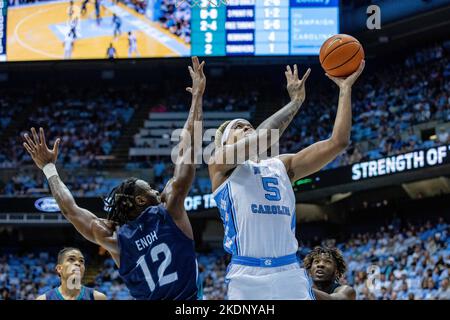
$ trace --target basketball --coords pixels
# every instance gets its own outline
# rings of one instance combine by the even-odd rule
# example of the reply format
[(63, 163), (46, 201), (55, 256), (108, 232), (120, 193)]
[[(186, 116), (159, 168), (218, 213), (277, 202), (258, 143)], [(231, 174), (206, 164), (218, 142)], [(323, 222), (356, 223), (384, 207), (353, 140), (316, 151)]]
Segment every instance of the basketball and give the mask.
[(320, 50), (319, 59), (322, 67), (329, 75), (337, 77), (346, 77), (348, 76), (357, 70), (361, 62), (365, 58), (364, 50), (359, 41), (350, 35), (343, 34), (339, 34), (331, 37), (325, 41)]

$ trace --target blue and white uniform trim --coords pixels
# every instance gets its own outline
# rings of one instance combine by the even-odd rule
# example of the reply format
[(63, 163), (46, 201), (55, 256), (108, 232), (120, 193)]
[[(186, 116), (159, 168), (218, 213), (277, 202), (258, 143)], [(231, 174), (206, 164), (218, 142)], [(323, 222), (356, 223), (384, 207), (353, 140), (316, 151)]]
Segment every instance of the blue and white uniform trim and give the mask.
[(257, 258), (234, 255), (232, 257), (231, 263), (249, 266), (258, 267), (263, 267), (267, 268), (284, 266), (298, 262), (298, 259), (295, 253), (290, 255), (274, 258), (266, 257), (268, 258)]
[(305, 268), (304, 270), (305, 276), (308, 280), (309, 284), (309, 293), (312, 300), (317, 300), (314, 293), (312, 287), (313, 289), (313, 284), (311, 278), (308, 274)]

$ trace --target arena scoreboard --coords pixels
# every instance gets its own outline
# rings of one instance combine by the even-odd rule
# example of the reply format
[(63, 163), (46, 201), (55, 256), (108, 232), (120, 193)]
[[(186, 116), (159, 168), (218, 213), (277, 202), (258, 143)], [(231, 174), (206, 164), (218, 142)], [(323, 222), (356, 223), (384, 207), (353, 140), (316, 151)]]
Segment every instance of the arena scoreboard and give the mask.
[(206, 0), (204, 5), (192, 8), (191, 22), (192, 36), (192, 55), (207, 56), (257, 56), (278, 55), (282, 56), (293, 55), (317, 55), (323, 42), (331, 36), (339, 33), (339, 0), (229, 0), (218, 3), (217, 6), (207, 6)]
[(323, 42), (330, 37), (339, 33), (339, 0), (174, 0), (170, 10), (159, 0), (143, 0), (143, 8), (136, 10), (132, 2), (108, 0), (102, 0), (102, 10), (96, 10), (93, 5), (88, 5), (83, 11), (83, 0), (39, 0), (20, 1), (0, 0), (1, 11), (0, 24), (0, 61), (19, 61), (140, 58), (162, 58), (199, 56), (203, 57), (214, 56), (222, 57), (233, 56), (277, 56), (318, 55)]

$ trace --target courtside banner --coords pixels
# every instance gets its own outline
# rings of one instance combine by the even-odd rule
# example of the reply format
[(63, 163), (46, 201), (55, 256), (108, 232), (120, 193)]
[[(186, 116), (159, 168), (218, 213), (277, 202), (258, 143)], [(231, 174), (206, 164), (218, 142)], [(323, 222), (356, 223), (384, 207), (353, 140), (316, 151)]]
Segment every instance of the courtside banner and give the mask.
[[(57, 214), (61, 213), (55, 200), (51, 195), (39, 197), (0, 197), (0, 213), (36, 213)], [(201, 195), (188, 196), (185, 200), (185, 208), (188, 213), (196, 213), (216, 207), (216, 204), (211, 194), (203, 194)], [(107, 212), (102, 197), (81, 197), (75, 199), (78, 205), (91, 211), (99, 215), (106, 215)]]
[(410, 152), (381, 158), (376, 160), (372, 160), (355, 163), (351, 165), (333, 169), (321, 171), (304, 179), (300, 179), (294, 183), (296, 191), (309, 190), (364, 181), (379, 177), (383, 177), (429, 168), (436, 167), (450, 163), (450, 144), (440, 146), (417, 150)]
[[(407, 172), (416, 171), (423, 169), (442, 166), (450, 163), (450, 145), (443, 145), (441, 146), (418, 150), (411, 152), (358, 163), (336, 169), (326, 170), (297, 181), (293, 184), (296, 191), (305, 191), (334, 186), (361, 182), (380, 177), (384, 177)], [(54, 199), (49, 195), (41, 197), (0, 197), (0, 213), (42, 213), (55, 214), (60, 212)], [(185, 202), (185, 208), (188, 213), (195, 213), (210, 209), (215, 208), (216, 204), (211, 194), (201, 194), (186, 197)], [(104, 203), (102, 197), (83, 197), (75, 199), (78, 205), (94, 212), (99, 215), (106, 214)]]
[[(54, 198), (50, 196), (36, 197), (0, 197), (0, 213), (37, 213), (56, 214), (60, 214), (60, 211)], [(78, 205), (98, 214), (105, 213), (103, 209), (104, 205), (103, 200), (99, 197), (87, 197), (83, 198), (77, 198), (75, 199)]]

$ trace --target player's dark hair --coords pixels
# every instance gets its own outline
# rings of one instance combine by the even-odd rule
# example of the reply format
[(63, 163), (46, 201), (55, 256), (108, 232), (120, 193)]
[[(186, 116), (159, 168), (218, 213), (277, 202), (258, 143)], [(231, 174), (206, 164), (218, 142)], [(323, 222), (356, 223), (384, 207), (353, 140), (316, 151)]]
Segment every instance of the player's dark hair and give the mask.
[(112, 190), (108, 196), (104, 201), (108, 212), (107, 219), (116, 222), (120, 225), (127, 223), (130, 219), (129, 216), (137, 210), (137, 206), (135, 202), (135, 196), (137, 195), (138, 189), (136, 185), (138, 178), (129, 178), (121, 183), (121, 184)]
[(335, 248), (323, 247), (317, 246), (304, 258), (303, 263), (304, 261), (304, 266), (306, 270), (310, 271), (314, 259), (319, 257), (323, 254), (330, 256), (334, 260), (336, 267), (336, 281), (338, 281), (345, 273), (347, 269), (347, 266), (341, 251), (339, 249)]
[(59, 251), (57, 258), (57, 264), (62, 264), (64, 260), (65, 255), (67, 252), (75, 250), (80, 252), (81, 254), (81, 250), (77, 248), (73, 247), (65, 247)]

